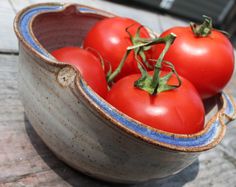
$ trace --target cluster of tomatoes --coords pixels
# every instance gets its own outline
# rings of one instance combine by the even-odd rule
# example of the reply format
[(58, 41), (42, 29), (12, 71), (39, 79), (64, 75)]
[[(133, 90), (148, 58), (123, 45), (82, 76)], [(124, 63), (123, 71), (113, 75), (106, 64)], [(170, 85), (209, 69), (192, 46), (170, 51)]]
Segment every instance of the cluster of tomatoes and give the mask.
[(163, 131), (180, 134), (190, 134), (198, 132), (204, 128), (204, 118), (205, 114), (204, 107), (202, 100), (213, 96), (221, 91), (230, 79), (232, 75), (234, 67), (234, 61), (233, 48), (227, 37), (219, 31), (212, 29), (211, 20), (207, 17), (202, 25), (198, 25), (192, 24), (191, 27), (174, 27), (164, 32), (158, 37), (134, 20), (128, 18), (116, 17), (104, 19), (96, 23), (87, 34), (85, 38), (82, 47), (68, 46), (53, 51), (52, 54), (57, 60), (73, 65), (79, 70), (84, 79), (94, 91), (117, 109), (136, 120), (146, 125)]

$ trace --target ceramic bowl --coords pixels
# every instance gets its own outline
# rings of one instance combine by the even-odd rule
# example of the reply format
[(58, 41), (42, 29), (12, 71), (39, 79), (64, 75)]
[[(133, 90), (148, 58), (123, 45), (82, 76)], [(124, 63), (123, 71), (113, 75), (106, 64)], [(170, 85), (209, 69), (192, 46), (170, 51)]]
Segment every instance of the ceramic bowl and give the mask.
[(205, 106), (208, 111), (205, 127), (201, 132), (190, 135), (179, 135), (165, 132), (148, 127), (143, 124), (132, 119), (114, 108), (94, 92), (86, 83), (77, 71), (72, 67), (57, 61), (49, 54), (52, 50), (69, 45), (80, 46), (84, 37), (93, 24), (100, 20), (114, 15), (103, 11), (76, 4), (45, 3), (29, 6), (17, 14), (14, 23), (14, 28), (19, 41), (19, 89), (24, 106), (26, 115), (35, 130), (49, 148), (62, 160), (74, 168), (94, 177), (108, 181), (124, 183), (133, 183), (166, 177), (177, 173), (192, 163), (200, 153), (212, 148), (221, 141), (225, 133), (227, 123), (235, 117), (235, 107), (231, 97), (224, 92), (205, 102)]

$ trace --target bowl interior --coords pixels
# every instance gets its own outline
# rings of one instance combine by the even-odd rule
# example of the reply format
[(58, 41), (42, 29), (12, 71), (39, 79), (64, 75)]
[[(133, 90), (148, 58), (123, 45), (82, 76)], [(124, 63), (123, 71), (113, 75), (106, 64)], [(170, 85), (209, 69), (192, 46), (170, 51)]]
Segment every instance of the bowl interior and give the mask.
[[(85, 12), (81, 12), (76, 6), (68, 6), (65, 10), (58, 12), (53, 12), (43, 13), (36, 16), (32, 23), (32, 29), (33, 33), (37, 40), (43, 48), (50, 52), (56, 49), (67, 46), (82, 46), (83, 40), (87, 33), (94, 24), (98, 21), (105, 18), (103, 15)], [(206, 100), (204, 100), (204, 104), (206, 112), (206, 122), (222, 107), (222, 102), (219, 102), (220, 98), (220, 94), (216, 96)]]
[(106, 17), (102, 15), (90, 12), (82, 11), (75, 6), (68, 6), (65, 10), (58, 12), (49, 12), (40, 14), (36, 16), (32, 23), (32, 30), (34, 35), (43, 48), (50, 52), (56, 49), (66, 46), (81, 46), (84, 38), (92, 26), (98, 21)]

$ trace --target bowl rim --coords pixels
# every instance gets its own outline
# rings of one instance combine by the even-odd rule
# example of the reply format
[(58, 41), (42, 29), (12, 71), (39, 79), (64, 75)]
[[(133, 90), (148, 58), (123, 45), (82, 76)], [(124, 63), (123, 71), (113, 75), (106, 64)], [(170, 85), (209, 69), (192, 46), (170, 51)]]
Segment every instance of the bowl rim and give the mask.
[[(71, 6), (77, 6), (94, 10), (98, 14), (102, 16), (108, 17), (117, 16), (105, 11), (88, 6), (83, 5), (75, 3), (38, 3), (29, 6), (25, 8), (18, 12), (14, 20), (14, 29), (17, 36), (24, 46), (38, 58), (48, 64), (57, 67), (63, 68), (67, 66), (71, 67), (77, 72), (75, 80), (76, 90), (78, 90), (80, 95), (82, 96), (89, 106), (96, 110), (104, 119), (108, 120), (117, 127), (122, 130), (126, 133), (144, 141), (151, 145), (158, 146), (174, 151), (193, 152), (201, 152), (210, 149), (214, 147), (221, 141), (225, 134), (226, 126), (221, 118), (223, 116), (226, 109), (226, 100), (223, 93), (220, 97), (220, 99), (223, 104), (222, 108), (215, 114), (211, 118), (206, 124), (203, 130), (193, 134), (178, 134), (167, 132), (150, 127), (132, 118), (121, 112), (100, 97), (94, 92), (92, 90), (83, 79), (80, 74), (74, 67), (64, 63), (59, 62), (54, 58), (46, 51), (34, 35), (32, 27), (33, 22), (36, 17), (42, 14), (49, 13), (53, 11), (45, 11), (37, 13), (33, 16), (29, 26), (29, 31), (36, 44), (41, 47), (48, 56), (43, 55), (33, 48), (25, 39), (22, 35), (19, 29), (19, 23), (21, 18), (24, 13), (33, 8), (41, 6), (60, 6), (60, 9), (53, 12), (62, 12)], [(215, 120), (219, 118), (220, 127), (221, 127), (220, 131), (213, 141), (205, 145), (197, 147), (190, 147), (178, 146), (165, 143), (146, 137), (123, 125), (117, 120), (110, 115), (109, 115), (99, 107), (85, 91), (82, 87), (85, 85), (97, 97), (102, 101), (106, 103), (111, 108), (121, 116), (125, 117), (126, 119), (139, 125), (149, 130), (168, 136), (175, 138), (187, 138), (185, 139), (193, 138), (197, 139), (199, 137), (205, 134), (210, 128)], [(235, 104), (232, 97), (233, 96), (229, 96), (230, 101), (233, 103), (234, 109), (236, 108)], [(234, 110), (233, 117), (236, 111)], [(88, 12), (85, 14), (89, 14)]]

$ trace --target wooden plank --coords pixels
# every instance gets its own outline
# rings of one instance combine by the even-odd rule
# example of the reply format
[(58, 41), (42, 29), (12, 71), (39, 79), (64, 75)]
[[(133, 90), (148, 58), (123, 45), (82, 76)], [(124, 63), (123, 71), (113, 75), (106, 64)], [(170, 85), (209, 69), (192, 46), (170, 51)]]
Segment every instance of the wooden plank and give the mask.
[(0, 2), (0, 39), (1, 37), (0, 44), (0, 51), (3, 52), (10, 52), (14, 53), (18, 51), (18, 45), (16, 37), (13, 30), (13, 20), (15, 16), (15, 13), (11, 5), (7, 0), (4, 0)]
[(11, 5), (12, 6), (14, 11), (15, 11), (15, 13), (19, 11), (29, 5), (33, 3), (30, 2), (30, 0), (23, 0), (25, 1), (19, 0), (8, 0)]
[[(24, 115), (24, 108), (21, 102), (17, 87), (17, 56), (4, 55), (0, 55), (0, 148), (0, 176), (0, 186), (87, 186), (91, 186), (100, 187), (111, 186), (111, 184), (96, 180), (88, 177), (72, 169), (55, 157), (53, 153), (49, 150), (35, 132), (27, 120)], [(236, 153), (236, 129), (234, 126), (236, 123), (232, 123), (228, 128), (226, 136), (221, 144), (214, 149), (203, 153), (196, 162), (181, 172), (181, 173), (169, 178), (158, 181), (152, 181), (141, 184), (133, 185), (133, 187), (176, 186), (183, 186), (187, 187), (196, 186), (212, 186), (216, 185), (223, 186), (233, 186), (236, 182)], [(235, 89), (235, 84), (231, 83), (228, 88)]]
[[(17, 87), (17, 56), (11, 55), (0, 55), (0, 148), (0, 186), (92, 186), (96, 187), (115, 186), (121, 186), (107, 183), (90, 178), (72, 169), (55, 157), (53, 153), (49, 150), (35, 132), (27, 120), (24, 115), (24, 108), (21, 102)], [(197, 186), (224, 186), (228, 187), (235, 186), (236, 182), (236, 135), (236, 121), (229, 125), (224, 139), (221, 144), (211, 151), (205, 152), (201, 155), (197, 161), (180, 173), (172, 177), (158, 181), (152, 181), (142, 184), (132, 185), (132, 187), (146, 187), (163, 186), (167, 187), (178, 186), (192, 187)], [(103, 9), (124, 16), (128, 16), (138, 20), (158, 32), (176, 25), (185, 25), (186, 23), (165, 15), (161, 16), (145, 11), (107, 2), (94, 0), (73, 0), (75, 2)], [(14, 9), (16, 12), (28, 4), (47, 1), (31, 0), (26, 1), (14, 0), (5, 1), (0, 2), (0, 27), (5, 29), (0, 29), (0, 51), (17, 51), (17, 43), (12, 30), (12, 22), (14, 15)], [(236, 98), (236, 78), (235, 75), (228, 87)]]

